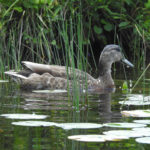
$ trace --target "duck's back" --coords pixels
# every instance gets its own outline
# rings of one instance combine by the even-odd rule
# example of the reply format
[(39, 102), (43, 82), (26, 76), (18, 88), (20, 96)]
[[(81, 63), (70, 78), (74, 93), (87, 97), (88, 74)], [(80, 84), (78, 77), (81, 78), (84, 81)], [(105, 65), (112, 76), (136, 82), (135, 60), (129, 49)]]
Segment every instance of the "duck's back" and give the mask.
[(95, 80), (91, 75), (81, 70), (74, 68), (63, 66), (53, 65), (49, 65), (41, 64), (30, 62), (25, 61), (23, 62), (22, 62), (25, 66), (33, 72), (41, 75), (44, 73), (48, 73), (52, 75), (54, 77), (59, 77), (71, 80), (74, 79), (85, 81), (86, 80)]

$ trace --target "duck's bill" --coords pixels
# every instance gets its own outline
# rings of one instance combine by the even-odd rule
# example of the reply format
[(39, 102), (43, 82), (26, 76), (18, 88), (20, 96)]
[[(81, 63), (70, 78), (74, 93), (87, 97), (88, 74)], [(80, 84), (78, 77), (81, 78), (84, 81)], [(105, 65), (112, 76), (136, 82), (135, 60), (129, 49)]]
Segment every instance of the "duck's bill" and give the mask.
[(122, 62), (131, 67), (135, 67), (134, 66), (131, 62), (124, 58), (123, 60), (122, 58)]

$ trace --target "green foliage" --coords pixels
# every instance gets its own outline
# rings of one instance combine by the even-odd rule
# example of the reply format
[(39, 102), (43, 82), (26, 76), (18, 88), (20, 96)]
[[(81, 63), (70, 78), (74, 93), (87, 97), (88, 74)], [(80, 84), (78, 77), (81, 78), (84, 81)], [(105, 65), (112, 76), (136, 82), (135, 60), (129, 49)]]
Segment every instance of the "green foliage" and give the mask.
[(125, 82), (124, 80), (122, 88), (123, 90), (127, 90), (128, 89), (128, 85), (126, 80)]
[[(110, 0), (67, 0), (14, 0), (0, 0), (0, 68), (1, 68), (0, 72), (2, 76), (4, 71), (13, 68), (17, 69), (21, 67), (19, 63), (23, 60), (27, 60), (44, 63), (64, 65), (90, 72), (92, 68), (88, 62), (88, 58), (91, 64), (94, 64), (96, 69), (96, 62), (93, 56), (100, 53), (100, 50), (107, 44), (114, 43), (118, 43), (125, 49), (125, 53), (134, 59), (133, 63), (139, 67), (145, 66), (145, 59), (150, 40), (149, 36), (150, 30), (150, 20), (149, 15), (150, 1), (134, 0), (126, 0), (122, 1)], [(79, 111), (79, 99), (81, 99), (80, 90), (77, 83), (78, 79), (74, 76), (73, 80), (74, 92), (73, 94), (74, 104)], [(126, 89), (126, 85), (124, 85), (123, 89)]]
[[(0, 0), (0, 47), (4, 52), (0, 59), (9, 58), (9, 61), (2, 61), (7, 65), (14, 64), (17, 68), (20, 60), (29, 60), (43, 62), (44, 60), (50, 63), (57, 63), (66, 64), (65, 58), (67, 54), (63, 52), (67, 48), (71, 49), (71, 42), (76, 62), (77, 49), (82, 50), (82, 55), (91, 56), (93, 59), (93, 53), (99, 53), (99, 49), (102, 49), (106, 44), (113, 43), (118, 43), (127, 50), (125, 54), (134, 57), (134, 62), (139, 68), (145, 60), (146, 48), (149, 48), (148, 43), (149, 43), (150, 23), (149, 15), (150, 1), (134, 0), (127, 0), (121, 1), (109, 0), (111, 1), (103, 0), (68, 0), (70, 1), (62, 0), (22, 0)], [(82, 66), (75, 63), (75, 67)], [(94, 44), (95, 50), (91, 51)], [(142, 53), (144, 47), (145, 51)], [(67, 41), (64, 40), (64, 36)], [(95, 60), (93, 60), (94, 64)]]

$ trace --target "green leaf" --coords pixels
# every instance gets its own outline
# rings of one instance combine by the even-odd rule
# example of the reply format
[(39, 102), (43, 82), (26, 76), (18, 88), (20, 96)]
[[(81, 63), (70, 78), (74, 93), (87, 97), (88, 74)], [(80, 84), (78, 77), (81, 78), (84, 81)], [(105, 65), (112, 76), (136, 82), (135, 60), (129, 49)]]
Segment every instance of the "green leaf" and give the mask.
[(125, 80), (122, 87), (123, 90), (127, 90), (128, 88), (127, 82)]
[(40, 2), (40, 0), (32, 0), (32, 3), (35, 4), (39, 4)]
[(37, 38), (34, 38), (32, 39), (34, 44), (37, 44)]
[(102, 28), (95, 25), (94, 28), (94, 32), (98, 34), (101, 34), (103, 30), (102, 29)]
[(148, 8), (150, 8), (150, 0), (147, 1), (149, 2), (145, 3), (145, 7)]
[(119, 27), (124, 27), (130, 24), (128, 23), (130, 22), (121, 22), (119, 25)]
[(47, 0), (40, 0), (40, 4), (46, 4), (47, 2)]
[(108, 123), (108, 125), (117, 126), (122, 126), (120, 124), (116, 123)]
[(55, 46), (56, 44), (56, 40), (54, 40), (50, 43)]
[(105, 26), (104, 24), (104, 29), (109, 32), (112, 31), (113, 27), (113, 25), (109, 23), (108, 22)]
[(23, 11), (22, 7), (14, 7), (13, 9), (19, 12), (22, 12)]
[(107, 24), (108, 22), (106, 20), (102, 19), (99, 21), (103, 24)]
[(143, 110), (145, 111), (143, 112), (150, 113), (150, 111), (147, 110)]
[(125, 0), (125, 2), (129, 5), (131, 5), (133, 3), (132, 0)]

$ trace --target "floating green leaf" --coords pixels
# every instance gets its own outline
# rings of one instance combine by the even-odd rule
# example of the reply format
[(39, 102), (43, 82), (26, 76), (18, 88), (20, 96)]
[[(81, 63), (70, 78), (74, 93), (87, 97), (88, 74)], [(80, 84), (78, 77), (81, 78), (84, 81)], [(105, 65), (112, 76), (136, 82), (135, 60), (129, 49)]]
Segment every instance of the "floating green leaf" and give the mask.
[(104, 139), (104, 135), (72, 135), (74, 136), (69, 136), (68, 139), (79, 141), (86, 142), (103, 142), (107, 141)]
[(140, 129), (140, 127), (138, 131), (132, 130), (112, 130), (103, 132), (103, 134), (110, 136), (108, 135), (112, 136), (110, 135), (119, 136), (124, 136), (128, 138), (133, 137), (141, 137), (147, 135), (149, 135), (150, 137), (150, 131), (149, 133), (145, 132), (141, 132)]
[(47, 127), (48, 126), (54, 126), (57, 124), (53, 122), (39, 121), (19, 121), (17, 122), (12, 122), (13, 125), (24, 126), (32, 126), (36, 127), (41, 126)]
[(150, 120), (135, 120), (132, 122), (145, 124), (150, 124)]
[(129, 128), (142, 127), (147, 126), (145, 124), (131, 123), (124, 122), (120, 123), (107, 123), (102, 125), (109, 127), (114, 127), (125, 128)]
[(74, 129), (91, 129), (94, 128), (92, 129), (96, 128), (100, 128), (103, 126), (101, 124), (91, 123), (60, 123), (62, 124), (58, 124), (57, 126), (67, 130)]
[(108, 123), (108, 125), (113, 126), (121, 126), (120, 123)]
[(150, 113), (150, 110), (146, 110), (143, 112), (147, 113)]
[(128, 137), (126, 136), (122, 136), (108, 135), (72, 135), (74, 136), (69, 136), (68, 139), (79, 141), (84, 142), (98, 142), (113, 141), (119, 141), (124, 139), (128, 139)]
[(9, 119), (44, 119), (48, 117), (46, 115), (42, 115), (30, 114), (3, 114), (1, 115), (0, 116), (1, 116), (5, 117)]
[(150, 117), (150, 110), (133, 110), (129, 111), (122, 111), (121, 114), (126, 117)]
[(144, 137), (140, 138), (136, 138), (136, 142), (141, 143), (150, 144), (150, 137)]

